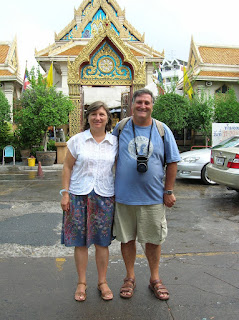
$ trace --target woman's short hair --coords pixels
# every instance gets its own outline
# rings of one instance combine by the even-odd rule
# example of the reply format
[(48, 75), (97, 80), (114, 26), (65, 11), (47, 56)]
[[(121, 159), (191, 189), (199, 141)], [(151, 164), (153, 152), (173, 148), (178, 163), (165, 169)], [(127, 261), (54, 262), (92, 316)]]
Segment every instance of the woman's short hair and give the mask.
[(111, 131), (112, 127), (112, 119), (111, 114), (108, 107), (107, 106), (104, 102), (100, 101), (96, 101), (89, 106), (86, 111), (85, 118), (84, 130), (86, 130), (90, 128), (89, 121), (88, 123), (88, 118), (90, 114), (91, 113), (95, 111), (96, 111), (102, 107), (103, 107), (107, 114), (108, 120), (105, 130), (107, 131)]

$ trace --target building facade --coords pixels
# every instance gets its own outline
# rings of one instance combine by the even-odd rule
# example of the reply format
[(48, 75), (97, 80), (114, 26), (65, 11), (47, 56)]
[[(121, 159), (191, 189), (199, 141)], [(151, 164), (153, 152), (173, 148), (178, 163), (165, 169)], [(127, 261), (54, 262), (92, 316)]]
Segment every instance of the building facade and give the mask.
[(164, 59), (164, 60), (161, 66), (161, 71), (163, 82), (164, 87), (166, 92), (170, 91), (172, 87), (173, 84), (173, 86), (175, 85), (183, 79), (183, 69), (184, 65), (185, 67), (187, 66), (187, 62), (179, 59), (175, 59), (171, 60)]
[(231, 46), (214, 45), (210, 45), (196, 44), (192, 37), (189, 55), (188, 66), (188, 75), (191, 81), (194, 91), (199, 92), (202, 90), (206, 90), (209, 94), (213, 95), (217, 92), (223, 92), (225, 93), (228, 89), (230, 87), (234, 88), (239, 101), (239, 47)]
[(82, 123), (84, 116), (84, 106), (89, 104), (94, 101), (104, 97), (110, 108), (122, 107), (122, 97), (125, 92), (129, 94), (128, 104), (134, 90), (144, 87), (153, 82), (154, 63), (158, 64), (162, 62), (165, 54), (161, 53), (146, 45), (144, 41), (144, 35), (141, 35), (125, 18), (125, 12), (119, 6), (115, 0), (84, 0), (79, 7), (74, 13), (74, 18), (61, 32), (55, 35), (55, 42), (51, 45), (35, 53), (35, 57), (45, 72), (47, 72), (53, 62), (53, 73), (54, 85), (65, 94), (69, 95), (76, 106), (75, 110), (71, 116), (70, 123), (70, 135), (74, 134), (82, 127)]
[(13, 119), (13, 111), (14, 99), (20, 98), (23, 82), (20, 76), (19, 71), (19, 66), (17, 50), (17, 42), (16, 38), (11, 42), (0, 42), (0, 88), (4, 93), (10, 105), (11, 109), (10, 114), (11, 112), (11, 119)]

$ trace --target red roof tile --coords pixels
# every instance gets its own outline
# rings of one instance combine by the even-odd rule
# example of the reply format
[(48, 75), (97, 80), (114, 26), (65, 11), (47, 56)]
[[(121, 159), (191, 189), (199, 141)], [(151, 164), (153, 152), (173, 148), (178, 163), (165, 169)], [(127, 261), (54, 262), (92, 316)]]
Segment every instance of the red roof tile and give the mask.
[(0, 64), (1, 64), (5, 63), (8, 52), (10, 47), (8, 46), (10, 45), (0, 45)]
[(231, 48), (213, 47), (199, 46), (198, 48), (203, 61), (203, 63), (215, 64), (232, 65), (239, 65), (239, 48)]

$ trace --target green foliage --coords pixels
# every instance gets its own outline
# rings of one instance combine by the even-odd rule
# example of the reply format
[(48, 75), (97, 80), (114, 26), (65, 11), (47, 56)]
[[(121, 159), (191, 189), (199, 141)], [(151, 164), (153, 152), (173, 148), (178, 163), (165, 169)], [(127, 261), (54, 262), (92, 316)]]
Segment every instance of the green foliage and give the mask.
[(225, 93), (217, 93), (215, 96), (215, 106), (214, 117), (214, 121), (220, 123), (239, 123), (239, 103), (236, 96), (235, 91), (232, 87)]
[(155, 118), (165, 123), (169, 126), (172, 131), (179, 131), (186, 127), (187, 127), (187, 121), (188, 115), (189, 103), (188, 99), (179, 95), (175, 93), (168, 93), (158, 96), (155, 102), (152, 115)]
[(4, 147), (10, 144), (11, 145), (15, 144), (14, 143), (14, 137), (12, 129), (12, 125), (11, 124), (6, 122), (2, 122), (2, 124), (0, 126), (0, 153), (2, 157), (2, 152)]
[(2, 90), (0, 88), (0, 125), (4, 124), (3, 123), (3, 121), (10, 121), (10, 107), (9, 103)]
[(211, 130), (213, 115), (214, 98), (206, 92), (202, 90), (200, 94), (195, 93), (193, 96), (192, 100), (190, 100), (190, 104), (188, 122), (188, 128), (194, 129), (196, 131), (201, 131), (205, 137), (207, 142), (207, 137), (211, 134)]
[(47, 144), (47, 150), (52, 151), (56, 151), (57, 149), (56, 144), (55, 146), (55, 141), (50, 139)]
[(33, 68), (29, 74), (29, 79), (31, 84), (31, 88), (26, 90), (22, 95), (20, 102), (20, 107), (16, 112), (14, 120), (18, 125), (19, 129), (19, 138), (24, 144), (28, 141), (31, 146), (36, 145), (42, 142), (44, 146), (45, 152), (47, 148), (47, 131), (49, 126), (55, 126), (57, 127), (68, 123), (68, 118), (69, 112), (73, 110), (74, 106), (68, 96), (64, 96), (62, 92), (58, 92), (55, 87), (48, 88), (45, 80), (40, 73), (40, 71)]

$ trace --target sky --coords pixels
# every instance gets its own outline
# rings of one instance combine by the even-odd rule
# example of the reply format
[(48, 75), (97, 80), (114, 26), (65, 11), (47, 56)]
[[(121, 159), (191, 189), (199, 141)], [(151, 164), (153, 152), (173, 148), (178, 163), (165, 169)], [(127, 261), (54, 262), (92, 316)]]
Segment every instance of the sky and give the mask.
[[(217, 0), (202, 0), (198, 1), (186, 0), (117, 0), (118, 3), (123, 10), (125, 7), (126, 18), (132, 26), (142, 34), (145, 33), (145, 43), (159, 52), (165, 52), (165, 58), (170, 60), (174, 58), (188, 61), (191, 38), (193, 36), (194, 42), (202, 44), (218, 44), (239, 47), (239, 31), (238, 24), (239, 0), (227, 0), (225, 3)], [(54, 33), (58, 33), (66, 27), (74, 18), (74, 8), (78, 9), (83, 0), (42, 0), (38, 1), (28, 0), (8, 0), (1, 3), (0, 18), (0, 29), (1, 33), (0, 42), (13, 40), (16, 35), (17, 39), (19, 63), (20, 63), (20, 72), (23, 77), (26, 61), (28, 69), (37, 65), (34, 57), (35, 49), (39, 50), (43, 49), (54, 42)]]

